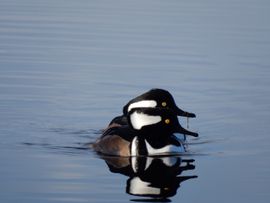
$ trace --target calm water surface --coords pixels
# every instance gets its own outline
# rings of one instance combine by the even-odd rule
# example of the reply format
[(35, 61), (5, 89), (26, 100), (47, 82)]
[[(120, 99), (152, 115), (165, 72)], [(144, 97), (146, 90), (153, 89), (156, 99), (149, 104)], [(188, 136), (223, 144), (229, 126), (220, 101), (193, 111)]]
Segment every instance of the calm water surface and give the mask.
[[(88, 1), (54, 0), (44, 1), (24, 0), (0, 0), (0, 192), (0, 202), (115, 202), (146, 201), (152, 198), (135, 196), (143, 191), (155, 194), (162, 193), (171, 202), (256, 202), (261, 203), (270, 202), (270, 124), (270, 2), (266, 0), (190, 1), (146, 1), (106, 0)], [(95, 140), (111, 118), (121, 113), (121, 108), (130, 99), (154, 87), (166, 88), (173, 94), (178, 105), (185, 110), (197, 113), (197, 118), (189, 120), (190, 129), (200, 133), (199, 139), (189, 139), (188, 153), (182, 156), (169, 159), (118, 160), (99, 156), (90, 149), (85, 149), (84, 144)], [(140, 173), (132, 172), (132, 161), (139, 166)], [(149, 171), (142, 171), (146, 163), (150, 163)], [(181, 123), (186, 126), (187, 121), (183, 119)], [(150, 186), (142, 182), (152, 182)]]

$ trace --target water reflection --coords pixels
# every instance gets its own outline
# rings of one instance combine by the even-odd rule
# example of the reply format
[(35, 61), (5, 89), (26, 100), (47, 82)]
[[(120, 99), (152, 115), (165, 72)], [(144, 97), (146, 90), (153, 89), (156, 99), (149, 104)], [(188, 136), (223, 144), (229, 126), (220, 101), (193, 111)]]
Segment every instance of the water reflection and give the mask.
[(197, 178), (197, 175), (182, 175), (181, 176), (182, 172), (195, 169), (194, 160), (192, 159), (183, 159), (180, 157), (169, 156), (165, 157), (130, 157), (132, 158), (124, 157), (100, 157), (105, 160), (105, 161), (108, 166), (110, 171), (114, 173), (119, 173), (129, 177), (126, 183), (126, 192), (131, 195), (143, 197), (143, 199), (132, 199), (132, 201), (170, 201), (169, 198), (175, 195), (181, 183), (187, 180)]

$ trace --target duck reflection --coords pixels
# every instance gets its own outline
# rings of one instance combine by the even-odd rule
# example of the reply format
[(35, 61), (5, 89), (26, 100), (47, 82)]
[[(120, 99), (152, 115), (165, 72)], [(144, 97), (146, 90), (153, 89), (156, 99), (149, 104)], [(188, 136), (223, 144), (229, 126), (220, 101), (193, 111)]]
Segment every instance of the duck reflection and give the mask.
[(189, 175), (185, 176), (181, 175), (183, 171), (193, 170), (195, 167), (193, 159), (181, 159), (181, 157), (168, 156), (164, 157), (102, 157), (108, 165), (110, 171), (114, 173), (119, 173), (129, 177), (127, 181), (126, 192), (131, 195), (144, 197), (148, 199), (135, 199), (132, 201), (151, 201), (155, 200), (160, 201), (169, 201), (168, 197), (171, 197), (175, 195), (182, 182), (191, 179), (197, 178), (197, 175)]

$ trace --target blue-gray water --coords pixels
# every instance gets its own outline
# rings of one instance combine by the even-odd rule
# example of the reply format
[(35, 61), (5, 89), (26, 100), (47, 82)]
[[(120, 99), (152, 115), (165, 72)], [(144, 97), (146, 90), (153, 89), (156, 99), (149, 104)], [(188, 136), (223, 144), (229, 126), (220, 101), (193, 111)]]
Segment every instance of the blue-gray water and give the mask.
[[(127, 181), (129, 177), (118, 173), (111, 173), (104, 160), (97, 156), (91, 149), (87, 150), (81, 149), (82, 145), (96, 139), (99, 135), (99, 130), (105, 127), (113, 116), (121, 114), (121, 108), (130, 99), (154, 87), (166, 88), (173, 94), (178, 105), (185, 110), (196, 113), (197, 118), (189, 120), (190, 129), (198, 131), (201, 136), (197, 139), (189, 139), (189, 154), (181, 158), (194, 160), (195, 169), (183, 171), (181, 175), (199, 176), (182, 182), (175, 195), (168, 198), (173, 202), (253, 202), (264, 203), (270, 201), (270, 124), (270, 2), (266, 0), (238, 0), (218, 1), (214, 0), (174, 1), (151, 0), (147, 1), (105, 0), (88, 1), (54, 0), (43, 1), (29, 0), (0, 0), (0, 177), (0, 202), (127, 202), (144, 198), (126, 194)], [(186, 127), (186, 119), (180, 119), (181, 123)]]

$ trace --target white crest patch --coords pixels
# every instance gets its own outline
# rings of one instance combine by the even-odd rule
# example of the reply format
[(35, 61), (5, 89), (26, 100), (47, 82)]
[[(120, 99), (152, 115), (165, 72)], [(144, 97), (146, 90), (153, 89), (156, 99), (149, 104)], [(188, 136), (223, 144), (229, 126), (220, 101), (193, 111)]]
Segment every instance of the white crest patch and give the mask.
[(148, 107), (153, 108), (157, 106), (157, 102), (154, 100), (142, 100), (144, 101), (140, 101), (133, 103), (128, 106), (128, 112), (134, 108), (146, 108)]
[(130, 120), (132, 125), (134, 129), (139, 130), (144, 126), (155, 124), (161, 121), (162, 120), (161, 116), (153, 116), (142, 113), (139, 113), (135, 111), (135, 112), (130, 115)]
[(185, 149), (183, 145), (178, 146), (172, 145), (168, 145), (161, 148), (155, 149), (157, 148), (153, 148), (145, 139), (146, 146), (148, 153), (148, 155), (166, 155), (175, 154), (184, 153), (185, 151)]

